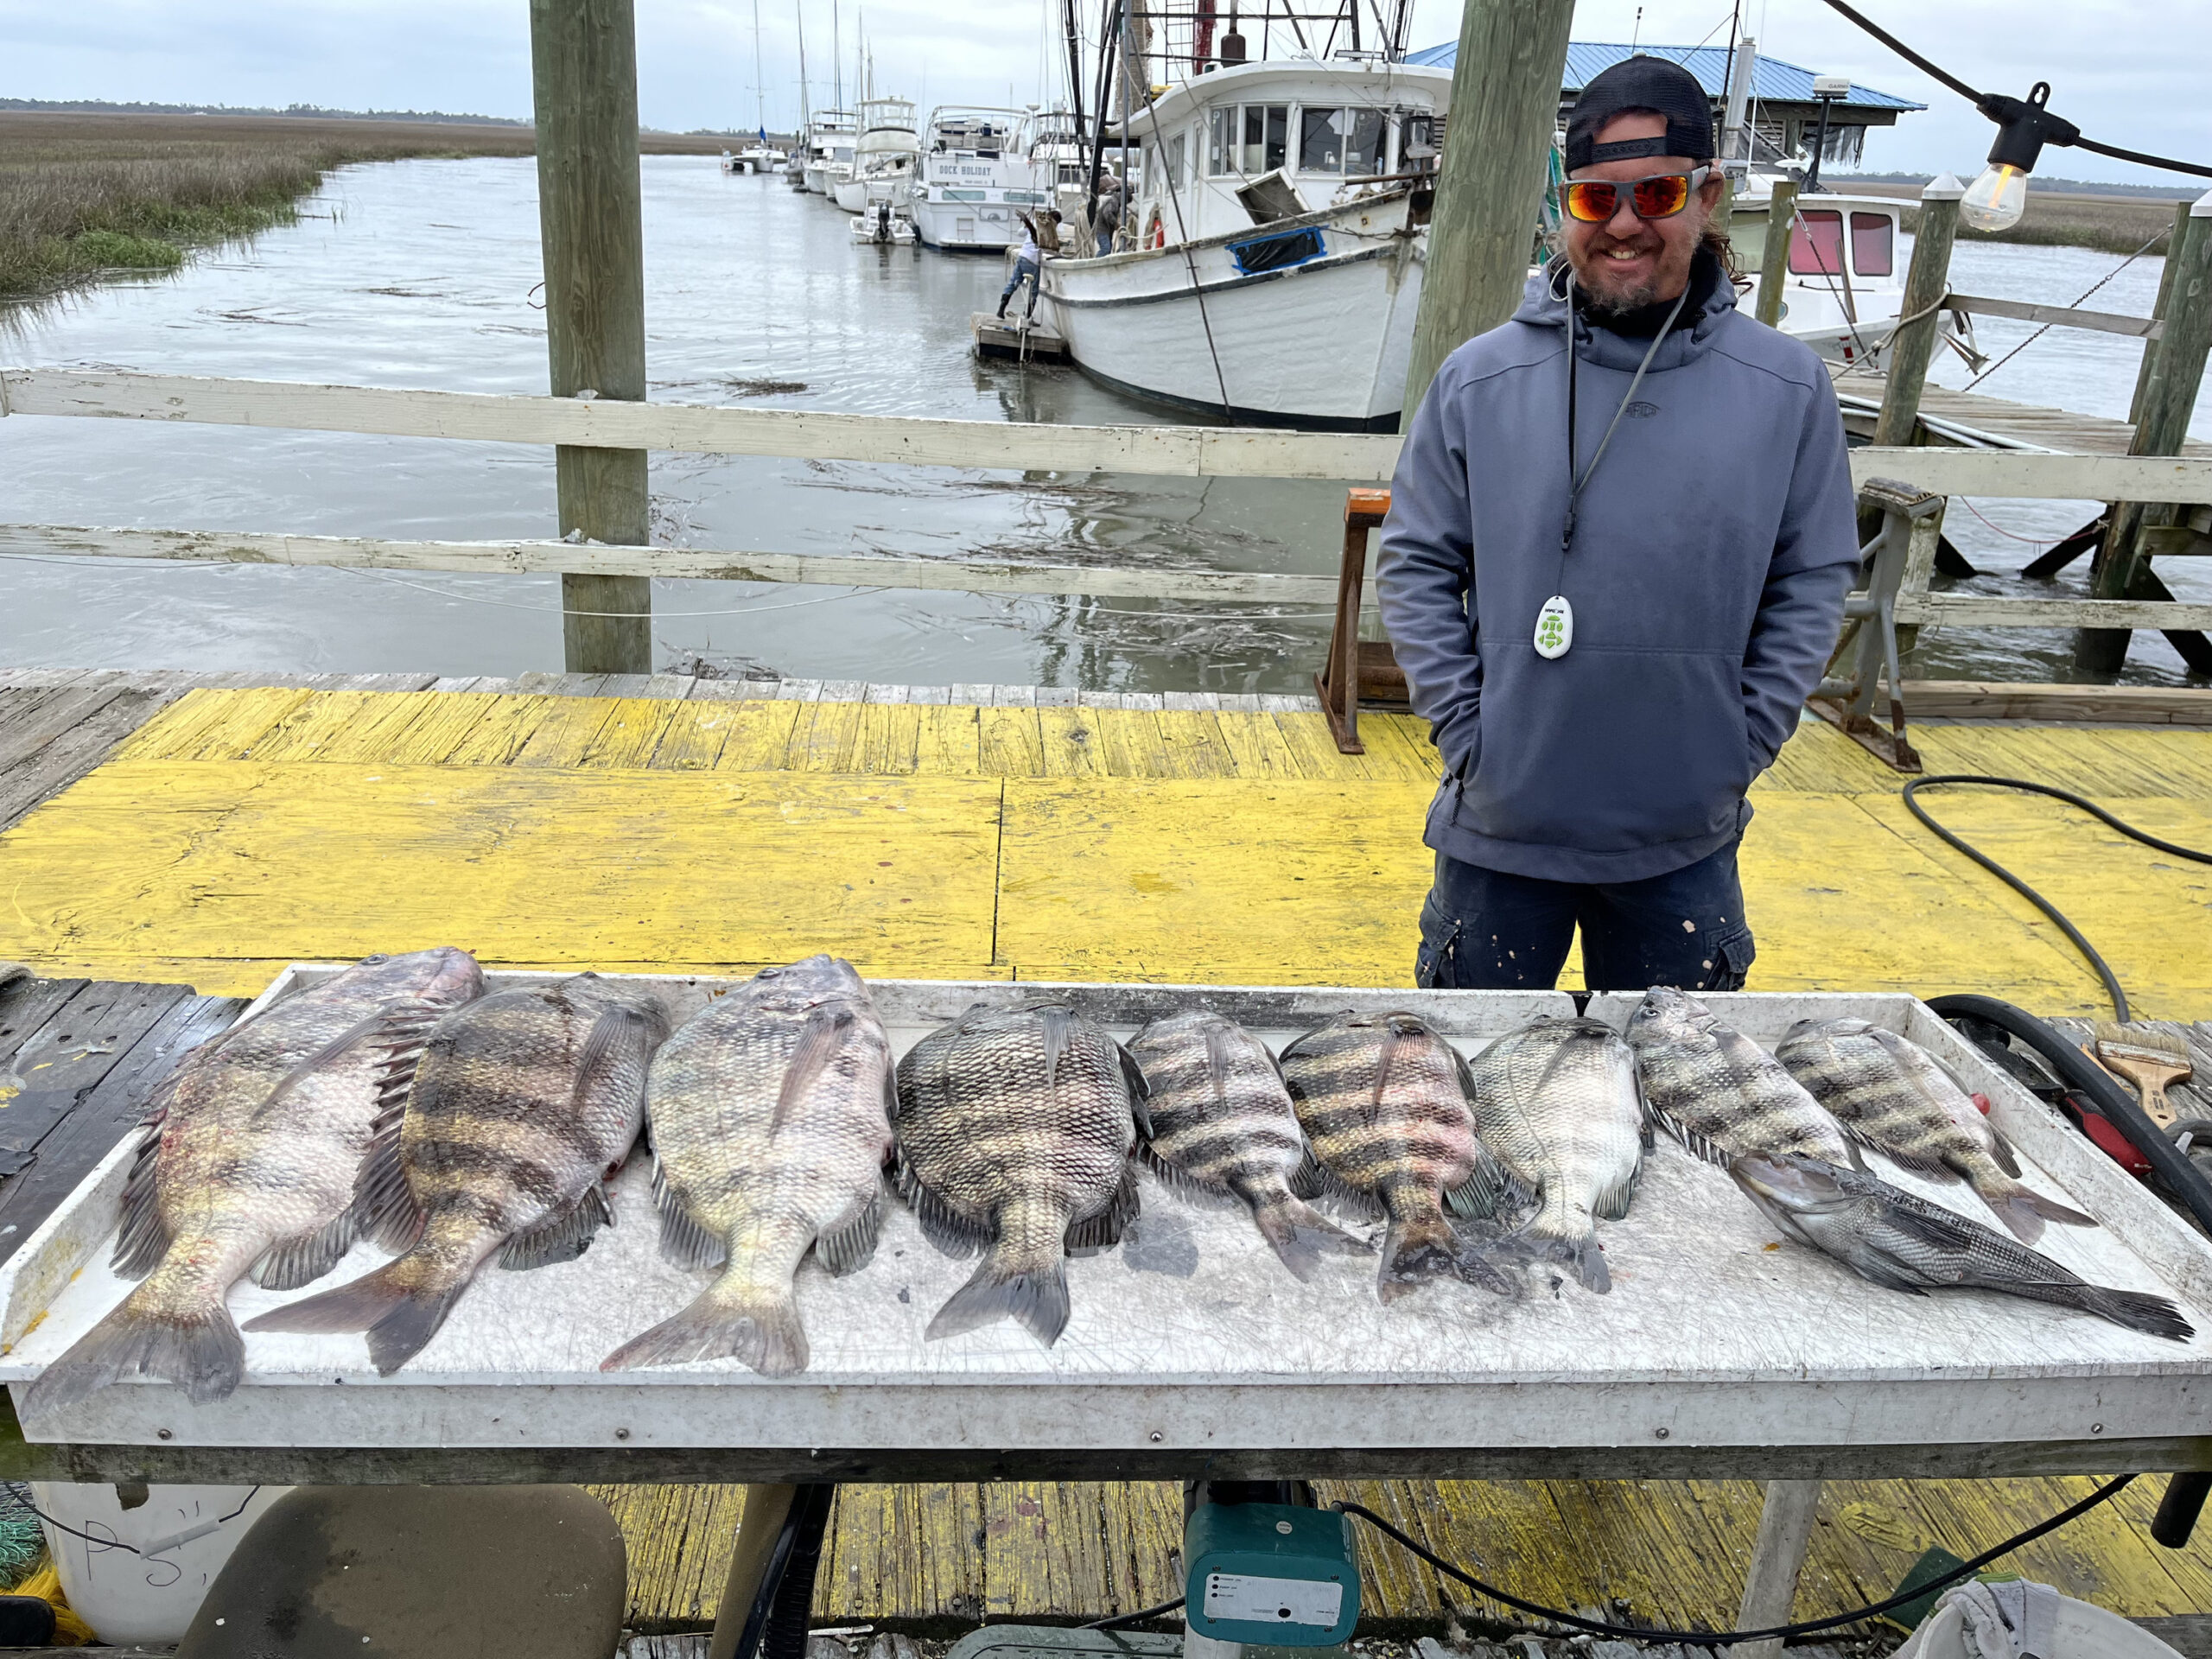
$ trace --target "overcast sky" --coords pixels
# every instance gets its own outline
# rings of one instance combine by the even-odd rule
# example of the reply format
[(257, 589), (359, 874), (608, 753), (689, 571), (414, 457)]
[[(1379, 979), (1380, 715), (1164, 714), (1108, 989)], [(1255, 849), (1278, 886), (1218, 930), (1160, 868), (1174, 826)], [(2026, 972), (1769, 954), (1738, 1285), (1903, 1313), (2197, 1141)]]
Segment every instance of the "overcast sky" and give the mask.
[[(526, 117), (531, 108), (525, 5), (516, 0), (0, 0), (0, 97), (424, 109)], [(2153, 6), (2141, 0), (1955, 0), (1939, 8), (1894, 0), (1859, 0), (1862, 9), (1970, 84), (2023, 95), (2037, 78), (2054, 82), (2051, 106), (2104, 142), (2212, 163), (2212, 105), (2203, 92), (2203, 65), (2212, 58), (2212, 8), (2197, 0)], [(1046, 0), (869, 0), (865, 8), (841, 0), (836, 14), (849, 93), (858, 25), (873, 50), (878, 86), (923, 102), (1032, 102), (1048, 96)], [(1767, 54), (1930, 105), (1870, 137), (1866, 160), (1871, 169), (1979, 171), (1993, 129), (1958, 99), (1815, 0), (1745, 0), (1745, 24)], [(749, 126), (755, 118), (753, 0), (638, 0), (642, 118), (672, 130)], [(799, 12), (817, 104), (828, 103), (831, 0), (760, 0), (766, 118), (771, 127), (789, 127), (798, 109)], [(1727, 41), (1731, 15), (1721, 0), (1645, 1), (1601, 0), (1579, 0), (1575, 39), (1679, 45)], [(2044, 173), (2133, 181), (2172, 181), (2077, 149), (2045, 152)], [(1459, 0), (1415, 0), (1415, 48), (1456, 37)]]

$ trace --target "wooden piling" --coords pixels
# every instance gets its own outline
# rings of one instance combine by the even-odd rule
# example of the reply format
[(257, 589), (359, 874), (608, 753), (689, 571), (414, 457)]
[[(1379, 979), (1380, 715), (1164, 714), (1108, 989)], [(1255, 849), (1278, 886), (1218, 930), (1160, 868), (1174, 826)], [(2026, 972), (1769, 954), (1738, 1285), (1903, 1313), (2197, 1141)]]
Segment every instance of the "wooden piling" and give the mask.
[(1771, 327), (1779, 327), (1797, 200), (1797, 185), (1794, 181), (1778, 180), (1772, 182), (1769, 219), (1761, 258), (1759, 294), (1755, 312), (1756, 320)]
[(1886, 349), (1886, 385), (1872, 442), (1878, 446), (1909, 446), (1916, 441), (1919, 408), (1939, 327), (1941, 303), (1948, 293), (1948, 265), (1958, 226), (1958, 204), (1966, 192), (1960, 181), (1948, 173), (1933, 181), (1921, 194), (1922, 211), (1900, 309), (1901, 322)]
[[(1765, 1483), (1764, 1503), (1752, 1558), (1747, 1574), (1736, 1627), (1738, 1630), (1771, 1629), (1790, 1622), (1797, 1586), (1809, 1547), (1824, 1482), (1817, 1480), (1775, 1480)], [(1738, 1644), (1732, 1650), (1741, 1659), (1781, 1659), (1784, 1643), (1778, 1637)]]
[[(2175, 206), (2174, 223), (2167, 234), (2167, 253), (2151, 316), (2154, 322), (2164, 321), (2169, 306), (2175, 272), (2180, 261), (2175, 257), (2183, 243), (2193, 202), (2179, 200)], [(2145, 391), (2150, 381), (2158, 346), (2158, 340), (2146, 340), (2139, 367), (2139, 373), (2127, 419), (2131, 426), (2139, 422)]]
[[(632, 0), (530, 0), (541, 229), (551, 390), (556, 396), (643, 401), (646, 392), (635, 46)], [(563, 578), (564, 664), (569, 672), (651, 673), (650, 578), (566, 575)], [(559, 532), (611, 544), (649, 543), (647, 456), (644, 451), (559, 446), (556, 453)]]
[(1572, 13), (1571, 0), (1465, 0), (1440, 176), (1431, 220), (1429, 245), (1401, 420), (1407, 430), (1436, 371), (1458, 345), (1509, 320), (1522, 296), (1557, 117)]
[[(2179, 225), (2168, 257), (2164, 332), (2139, 375), (2131, 456), (2172, 455), (2181, 453), (2212, 343), (2212, 192), (2196, 199)], [(2092, 597), (2115, 600), (2137, 596), (2150, 582), (2149, 560), (2139, 551), (2141, 530), (2177, 521), (2173, 508), (2117, 502), (2091, 573)], [(2076, 639), (2076, 666), (2089, 672), (2114, 673), (2123, 665), (2131, 635), (2126, 630), (2082, 630)]]

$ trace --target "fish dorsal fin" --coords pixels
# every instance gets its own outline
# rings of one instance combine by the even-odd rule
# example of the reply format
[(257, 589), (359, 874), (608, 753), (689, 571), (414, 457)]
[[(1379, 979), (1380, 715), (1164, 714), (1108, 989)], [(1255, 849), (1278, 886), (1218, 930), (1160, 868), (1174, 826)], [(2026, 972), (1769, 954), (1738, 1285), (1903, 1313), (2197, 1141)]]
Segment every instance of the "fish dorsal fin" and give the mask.
[(1216, 1105), (1224, 1108), (1228, 1105), (1228, 1087), (1232, 1062), (1230, 1033), (1224, 1022), (1211, 1021), (1205, 1027), (1205, 1044), (1209, 1077)]
[(768, 1129), (772, 1136), (780, 1129), (793, 1110), (811, 1092), (829, 1068), (844, 1039), (858, 1020), (850, 1005), (840, 1002), (818, 1005), (809, 1011), (792, 1054), (786, 1065)]
[(1364, 1121), (1370, 1125), (1380, 1120), (1384, 1096), (1403, 1037), (1408, 1033), (1402, 1033), (1399, 1017), (1393, 1015), (1384, 1019), (1371, 1093), (1364, 1110)]
[(1154, 1133), (1149, 1109), (1149, 1085), (1139, 1064), (1128, 1050), (1117, 1042), (1115, 1047), (1128, 1091), (1134, 1121), (1141, 1136), (1147, 1139)]
[(501, 1269), (521, 1271), (575, 1260), (587, 1250), (601, 1228), (613, 1223), (613, 1213), (603, 1187), (595, 1183), (572, 1202), (506, 1242), (496, 1257)]
[(385, 1033), (392, 1022), (389, 1012), (380, 1011), (352, 1026), (313, 1054), (294, 1065), (270, 1090), (257, 1109), (263, 1112), (282, 1102), (309, 1075), (331, 1064), (358, 1046)]
[(410, 1249), (421, 1237), (427, 1219), (408, 1179), (401, 1150), (406, 1096), (383, 1105), (372, 1126), (368, 1147), (356, 1179), (352, 1210), (358, 1231), (384, 1249), (397, 1253)]
[(660, 1220), (659, 1253), (664, 1262), (682, 1268), (719, 1268), (728, 1261), (727, 1243), (709, 1231), (685, 1207), (666, 1179), (665, 1170), (656, 1154), (651, 1195)]
[(1041, 1020), (1046, 1084), (1048, 1089), (1057, 1086), (1058, 1064), (1065, 1052), (1073, 1016), (1071, 1011), (1065, 1006), (1049, 1005), (1038, 1010)]

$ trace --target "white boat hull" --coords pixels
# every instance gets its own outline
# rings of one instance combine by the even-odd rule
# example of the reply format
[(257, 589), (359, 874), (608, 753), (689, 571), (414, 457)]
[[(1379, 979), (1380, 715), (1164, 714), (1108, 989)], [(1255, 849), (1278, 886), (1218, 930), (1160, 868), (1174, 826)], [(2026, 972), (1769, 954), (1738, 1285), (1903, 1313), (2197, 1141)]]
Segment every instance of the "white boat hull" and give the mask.
[(1003, 203), (931, 200), (918, 191), (908, 206), (922, 241), (931, 247), (955, 251), (997, 252), (1014, 245), (1020, 230), (1016, 208)]
[[(1192, 244), (1094, 259), (1050, 260), (1045, 271), (1045, 307), (1077, 365), (1096, 378), (1148, 398), (1247, 422), (1352, 429), (1393, 428), (1401, 408), (1419, 302), (1427, 231), (1405, 229), (1406, 207), (1402, 196), (1368, 201)], [(1321, 237), (1320, 256), (1287, 268), (1240, 274), (1231, 248), (1307, 230)]]

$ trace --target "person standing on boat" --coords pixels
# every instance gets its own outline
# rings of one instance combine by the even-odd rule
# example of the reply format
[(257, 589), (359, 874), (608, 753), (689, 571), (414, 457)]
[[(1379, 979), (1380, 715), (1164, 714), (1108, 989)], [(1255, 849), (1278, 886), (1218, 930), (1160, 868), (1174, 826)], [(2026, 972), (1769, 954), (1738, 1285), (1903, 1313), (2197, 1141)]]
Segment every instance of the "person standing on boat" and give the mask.
[(1445, 772), (1424, 835), (1436, 855), (1434, 883), (1421, 913), (1416, 981), (1431, 988), (1551, 988), (1580, 925), (1586, 983), (1592, 989), (1739, 988), (1755, 948), (1736, 866), (1752, 780), (1775, 761), (1835, 642), (1859, 558), (1853, 495), (1838, 404), (1815, 352), (1735, 310), (1707, 94), (1674, 62), (1637, 55), (1594, 77), (1580, 94), (1567, 128), (1560, 246), (1510, 321), (1456, 349), (1440, 369), (1413, 421), (1395, 474), (1378, 564), (1379, 603), (1416, 711), (1428, 720)]

